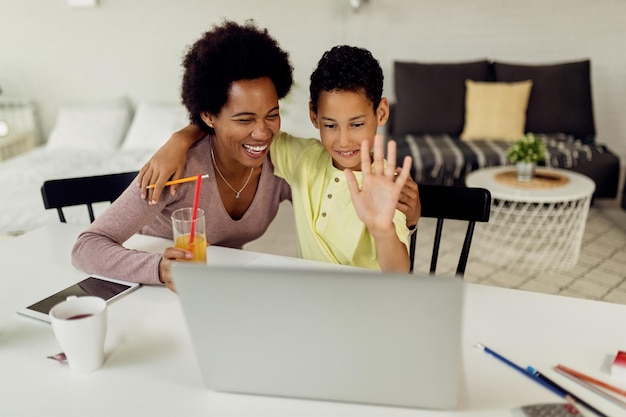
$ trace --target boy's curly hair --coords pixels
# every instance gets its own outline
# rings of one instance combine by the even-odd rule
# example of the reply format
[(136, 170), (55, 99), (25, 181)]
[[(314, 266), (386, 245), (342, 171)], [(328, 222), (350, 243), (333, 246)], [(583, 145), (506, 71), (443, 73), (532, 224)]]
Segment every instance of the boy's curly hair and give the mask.
[(257, 28), (253, 21), (249, 20), (244, 24), (239, 24), (233, 21), (225, 21), (220, 25), (215, 25), (193, 44), (186, 54), (182, 64), (184, 71), (181, 91), (182, 101), (189, 113), (191, 122), (208, 132), (213, 131), (201, 119), (201, 112), (218, 114), (228, 99), (229, 88), (234, 81), (269, 77), (275, 86), (279, 99), (284, 98), (289, 92), (293, 83), (293, 69), (290, 63), (288, 53), (281, 49), (276, 40), (264, 29)]
[(344, 45), (334, 47), (324, 53), (317, 66), (310, 78), (310, 95), (313, 111), (317, 113), (318, 100), (322, 91), (329, 92), (335, 90), (358, 92), (362, 91), (373, 104), (374, 111), (378, 106), (382, 98), (384, 75), (379, 63), (367, 49)]

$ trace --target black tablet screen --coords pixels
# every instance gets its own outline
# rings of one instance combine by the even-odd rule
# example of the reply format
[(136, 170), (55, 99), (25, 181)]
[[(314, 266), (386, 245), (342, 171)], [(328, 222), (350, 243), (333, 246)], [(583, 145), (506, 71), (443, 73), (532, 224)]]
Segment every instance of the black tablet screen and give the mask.
[(131, 286), (104, 280), (93, 277), (88, 277), (82, 281), (44, 299), (28, 307), (28, 309), (37, 311), (47, 315), (52, 307), (61, 302), (67, 299), (68, 296), (97, 296), (102, 298), (108, 300), (130, 288)]

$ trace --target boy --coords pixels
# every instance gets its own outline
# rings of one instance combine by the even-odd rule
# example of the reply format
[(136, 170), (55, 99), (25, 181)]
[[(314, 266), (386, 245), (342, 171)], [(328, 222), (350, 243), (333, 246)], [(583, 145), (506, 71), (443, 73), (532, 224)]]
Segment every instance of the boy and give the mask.
[[(369, 149), (378, 127), (386, 123), (389, 113), (388, 100), (382, 97), (383, 72), (375, 58), (365, 49), (338, 45), (325, 53), (311, 76), (309, 109), (311, 121), (320, 132), (320, 139), (295, 139), (283, 133), (277, 134), (269, 151), (276, 175), (285, 179), (291, 187), (298, 238), (298, 256), (308, 259), (320, 260), (388, 271), (406, 272), (410, 269), (407, 245), (408, 232), (403, 214), (396, 210), (396, 201), (409, 173), (411, 158), (406, 158), (400, 175), (394, 182), (395, 142), (388, 143), (389, 163), (384, 167), (382, 138), (378, 135), (374, 142), (374, 160), (372, 173)], [(357, 185), (357, 177), (362, 177), (362, 189)]]

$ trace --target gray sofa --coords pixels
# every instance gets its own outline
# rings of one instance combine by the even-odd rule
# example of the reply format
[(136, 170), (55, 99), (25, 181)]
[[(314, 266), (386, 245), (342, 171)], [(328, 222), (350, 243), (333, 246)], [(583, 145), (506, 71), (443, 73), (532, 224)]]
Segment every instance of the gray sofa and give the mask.
[(418, 183), (464, 186), (464, 178), (467, 173), (483, 167), (508, 164), (505, 154), (511, 143), (510, 137), (505, 141), (497, 138), (461, 140), (466, 116), (466, 80), (493, 83), (512, 83), (527, 80), (533, 80), (526, 107), (524, 131), (539, 134), (547, 141), (549, 158), (544, 162), (547, 166), (569, 169), (589, 176), (596, 184), (595, 198), (616, 198), (620, 172), (620, 159), (605, 146), (596, 142), (590, 76), (591, 64), (590, 60), (544, 65), (513, 64), (495, 61), (482, 60), (473, 62), (443, 63), (394, 62), (396, 102), (392, 105), (387, 135), (398, 142), (398, 162), (407, 154), (414, 158), (412, 174)]

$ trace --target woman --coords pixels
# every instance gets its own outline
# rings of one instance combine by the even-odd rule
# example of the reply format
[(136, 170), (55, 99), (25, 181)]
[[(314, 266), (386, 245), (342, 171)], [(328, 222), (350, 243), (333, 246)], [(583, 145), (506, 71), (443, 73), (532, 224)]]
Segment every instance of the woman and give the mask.
[[(279, 100), (287, 95), (293, 83), (292, 70), (287, 54), (266, 31), (258, 29), (251, 23), (240, 25), (233, 22), (225, 22), (206, 33), (192, 47), (184, 58), (183, 67), (182, 101), (188, 110), (192, 122), (207, 129), (207, 140), (200, 141), (190, 149), (185, 176), (209, 173), (209, 178), (203, 181), (199, 206), (206, 212), (207, 240), (212, 244), (238, 248), (262, 235), (276, 215), (280, 202), (290, 198), (290, 190), (286, 183), (273, 175), (273, 167), (266, 157), (267, 148), (280, 128)], [(79, 236), (72, 252), (72, 263), (83, 271), (131, 281), (151, 284), (164, 283), (172, 290), (170, 268), (172, 261), (183, 260), (189, 253), (181, 249), (167, 248), (162, 255), (124, 249), (122, 243), (136, 233), (172, 238), (171, 213), (179, 208), (193, 206), (194, 186), (180, 187), (175, 195), (167, 195), (155, 204), (148, 205), (132, 185), (86, 230)], [(218, 115), (210, 127), (202, 121), (203, 114)], [(197, 82), (199, 77), (212, 79), (213, 83), (201, 85)]]
[[(215, 27), (194, 44), (185, 57), (182, 93), (182, 100), (189, 112), (192, 125), (187, 129), (196, 132), (200, 127), (206, 136), (190, 147), (184, 171), (176, 174), (184, 177), (208, 172), (209, 178), (203, 182), (199, 207), (206, 212), (207, 240), (212, 244), (237, 248), (261, 236), (275, 216), (281, 201), (291, 198), (287, 183), (273, 175), (273, 166), (267, 156), (269, 146), (280, 128), (279, 100), (287, 95), (293, 82), (292, 71), (288, 56), (266, 30), (260, 30), (251, 23), (243, 25), (228, 21)], [(72, 260), (75, 266), (84, 271), (142, 283), (164, 283), (173, 290), (169, 268), (173, 261), (186, 259), (190, 252), (168, 247), (162, 255), (126, 250), (121, 244), (136, 232), (168, 238), (172, 237), (170, 214), (177, 208), (193, 206), (194, 187), (187, 185), (157, 200), (155, 194), (148, 205), (133, 185), (79, 237), (72, 252)], [(139, 179), (145, 197), (145, 185), (155, 179), (160, 184), (164, 183), (163, 170), (151, 171), (148, 164)], [(417, 206), (413, 202), (409, 211)]]

